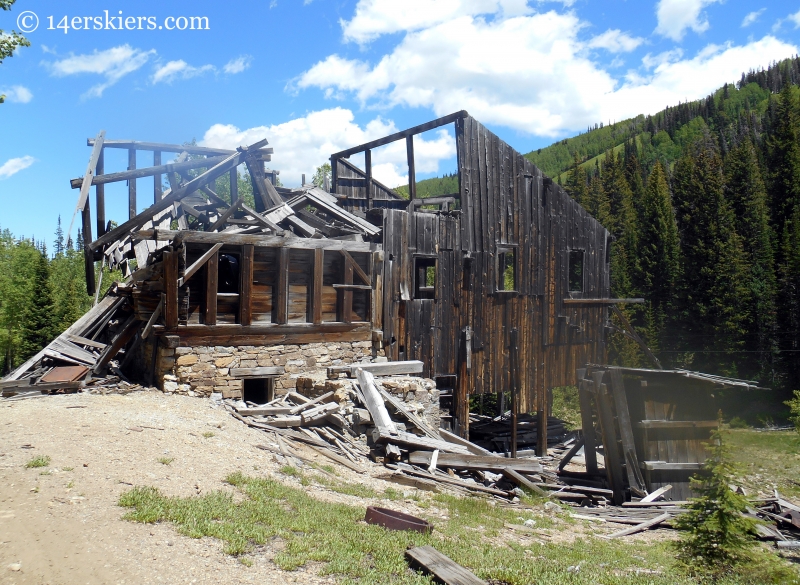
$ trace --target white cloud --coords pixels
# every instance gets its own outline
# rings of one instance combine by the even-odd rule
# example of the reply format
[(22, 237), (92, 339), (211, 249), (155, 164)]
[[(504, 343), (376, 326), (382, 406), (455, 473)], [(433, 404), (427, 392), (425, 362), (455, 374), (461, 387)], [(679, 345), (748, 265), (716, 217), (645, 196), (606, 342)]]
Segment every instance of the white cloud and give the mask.
[(553, 137), (577, 130), (601, 120), (618, 120), (641, 113), (652, 113), (683, 100), (701, 98), (722, 84), (739, 79), (742, 72), (794, 55), (798, 48), (770, 36), (741, 46), (711, 46), (688, 58), (678, 49), (642, 59), (642, 66), (622, 77), (610, 75), (611, 68), (592, 59), (591, 41), (582, 41), (579, 34), (586, 25), (573, 13), (550, 12), (490, 19), (464, 16), (407, 34), (377, 62), (331, 55), (309, 68), (288, 86), (294, 90), (318, 88), (329, 98), (355, 97), (363, 107), (387, 108), (399, 106), (430, 109), (436, 117), (464, 109), (484, 123), (501, 125), (535, 135)]
[(787, 20), (794, 22), (795, 28), (800, 28), (800, 11), (797, 12), (788, 16)]
[(741, 24), (741, 27), (744, 28), (749, 26), (757, 21), (766, 9), (767, 8), (762, 8), (758, 10), (748, 13), (744, 18)]
[(102, 51), (95, 50), (92, 54), (75, 55), (47, 64), (50, 68), (53, 75), (61, 77), (82, 74), (95, 74), (104, 76), (107, 80), (90, 88), (82, 97), (101, 97), (105, 90), (116, 83), (125, 76), (139, 69), (147, 63), (151, 56), (156, 54), (156, 50), (143, 51), (126, 44)]
[(226, 63), (223, 68), (224, 73), (231, 74), (237, 74), (242, 72), (250, 67), (252, 60), (252, 56), (248, 55), (242, 55)]
[[(316, 167), (328, 161), (332, 153), (396, 132), (397, 128), (393, 122), (377, 117), (363, 126), (355, 123), (352, 111), (338, 107), (310, 113), (303, 117), (279, 124), (255, 127), (242, 130), (230, 124), (216, 124), (207, 129), (201, 144), (208, 146), (231, 149), (267, 138), (274, 149), (272, 166), (281, 171), (281, 180), (288, 185), (299, 185), (302, 174), (311, 175)], [(407, 182), (407, 173), (405, 141), (399, 141), (373, 151), (373, 175), (380, 181), (391, 187)], [(443, 130), (435, 133), (433, 139), (421, 136), (415, 137), (415, 150), (418, 173), (437, 172), (439, 162), (453, 157), (456, 152), (455, 142), (452, 136)], [(354, 164), (360, 164), (354, 156)]]
[(36, 160), (32, 157), (27, 155), (22, 157), (10, 159), (1, 165), (0, 166), (0, 179), (5, 179), (31, 166)]
[(613, 53), (630, 52), (634, 50), (644, 42), (644, 39), (637, 37), (633, 37), (617, 29), (610, 29), (605, 32), (592, 38), (586, 45), (591, 48), (603, 48)]
[(8, 102), (27, 103), (33, 99), (33, 93), (27, 88), (20, 85), (16, 85), (6, 88), (0, 87), (0, 95), (5, 95)]
[(656, 11), (658, 22), (655, 32), (677, 41), (682, 40), (686, 30), (690, 28), (697, 33), (701, 33), (707, 30), (710, 25), (705, 15), (701, 12), (706, 6), (723, 0), (659, 0)]
[(182, 60), (170, 61), (162, 66), (158, 67), (152, 77), (152, 82), (155, 84), (162, 82), (170, 83), (177, 79), (187, 79), (201, 75), (207, 72), (215, 70), (214, 66), (209, 64), (198, 67), (192, 66)]
[(459, 17), (485, 15), (502, 12), (509, 16), (530, 13), (526, 0), (404, 0), (400, 3), (396, 0), (359, 0), (353, 19), (348, 21), (340, 20), (345, 40), (363, 43), (371, 41), (382, 35), (404, 31), (408, 32), (424, 29)]

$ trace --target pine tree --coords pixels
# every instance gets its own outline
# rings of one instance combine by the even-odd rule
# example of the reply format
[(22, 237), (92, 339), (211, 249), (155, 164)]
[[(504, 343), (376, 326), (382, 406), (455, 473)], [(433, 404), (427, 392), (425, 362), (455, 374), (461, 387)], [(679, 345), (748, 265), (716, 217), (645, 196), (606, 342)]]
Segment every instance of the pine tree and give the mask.
[(580, 161), (577, 152), (574, 154), (573, 167), (566, 180), (565, 187), (570, 196), (577, 202), (583, 205), (588, 193), (587, 180), (587, 174), (584, 168), (580, 166)]
[(781, 240), (781, 262), (779, 266), (779, 303), (781, 317), (779, 342), (782, 368), (787, 377), (786, 388), (792, 390), (800, 388), (800, 204), (785, 224)]
[(53, 297), (49, 280), (49, 263), (45, 254), (40, 253), (36, 263), (26, 305), (22, 315), (20, 337), (20, 357), (24, 360), (35, 354), (51, 341), (55, 333), (55, 326), (53, 320)]
[(61, 224), (61, 218), (59, 213), (57, 227), (55, 234), (54, 252), (57, 257), (63, 254), (65, 249), (64, 246), (64, 237), (63, 230)]
[(775, 234), (782, 234), (785, 223), (795, 206), (800, 204), (800, 134), (800, 122), (793, 87), (786, 83), (774, 102), (770, 132), (766, 142), (766, 155), (771, 213)]
[(756, 150), (748, 138), (728, 153), (725, 162), (725, 193), (734, 213), (737, 233), (741, 236), (745, 255), (744, 260), (747, 272), (746, 281), (750, 299), (748, 314), (744, 327), (747, 332), (747, 347), (756, 352), (747, 373), (748, 377), (763, 377), (770, 371), (775, 348), (776, 302), (776, 278), (774, 264), (773, 238), (767, 203), (766, 189), (761, 175)]

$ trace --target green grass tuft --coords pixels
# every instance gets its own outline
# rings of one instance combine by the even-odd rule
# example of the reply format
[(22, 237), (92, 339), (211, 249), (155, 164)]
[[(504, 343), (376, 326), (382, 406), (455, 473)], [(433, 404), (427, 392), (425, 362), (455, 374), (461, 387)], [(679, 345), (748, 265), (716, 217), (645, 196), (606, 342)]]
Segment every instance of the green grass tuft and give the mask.
[(28, 461), (25, 465), (26, 468), (37, 468), (46, 467), (50, 465), (51, 461), (51, 457), (44, 455), (40, 455), (35, 457)]
[(159, 459), (158, 457), (158, 462), (164, 465), (170, 465), (174, 460), (174, 458), (170, 457), (160, 457)]

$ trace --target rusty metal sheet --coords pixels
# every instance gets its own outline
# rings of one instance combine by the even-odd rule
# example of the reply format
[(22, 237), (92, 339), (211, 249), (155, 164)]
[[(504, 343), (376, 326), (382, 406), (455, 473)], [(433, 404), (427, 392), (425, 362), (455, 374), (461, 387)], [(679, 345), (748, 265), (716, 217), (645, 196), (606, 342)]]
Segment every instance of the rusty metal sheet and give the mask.
[(87, 367), (75, 365), (76, 366), (68, 366), (56, 367), (42, 377), (39, 381), (39, 383), (48, 383), (71, 382), (78, 381), (85, 377), (89, 370)]

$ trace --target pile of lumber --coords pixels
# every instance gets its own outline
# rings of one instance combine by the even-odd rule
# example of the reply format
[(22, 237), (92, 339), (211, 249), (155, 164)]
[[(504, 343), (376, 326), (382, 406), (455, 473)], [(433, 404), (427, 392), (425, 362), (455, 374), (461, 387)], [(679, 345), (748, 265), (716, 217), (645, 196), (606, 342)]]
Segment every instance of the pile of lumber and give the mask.
[[(495, 417), (483, 416), (475, 414), (470, 414), (470, 439), (476, 444), (488, 450), (498, 452), (509, 452), (511, 448), (512, 424), (510, 411), (501, 416)], [(517, 419), (517, 450), (534, 452), (537, 445), (538, 422), (535, 415), (520, 413)], [(547, 430), (548, 446), (553, 446), (564, 441), (568, 432), (563, 421), (554, 417), (549, 417)]]

